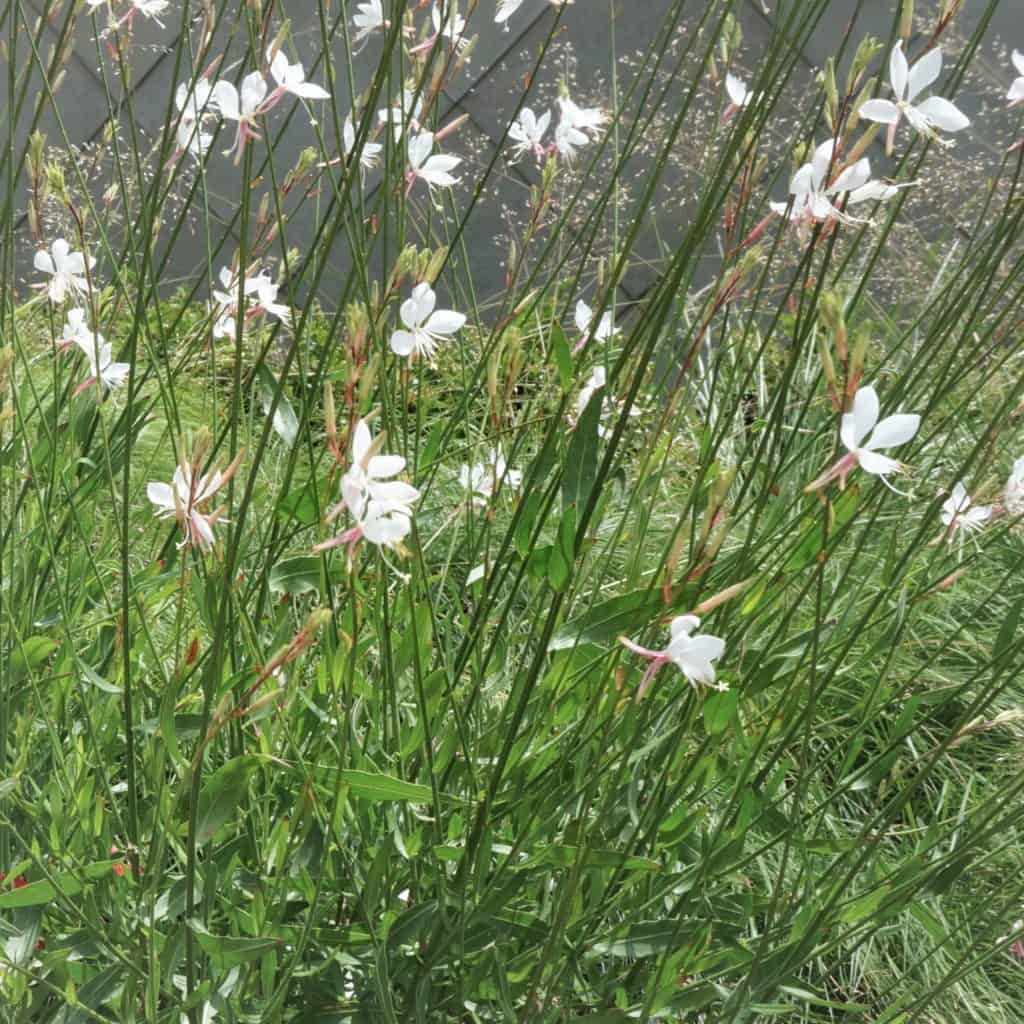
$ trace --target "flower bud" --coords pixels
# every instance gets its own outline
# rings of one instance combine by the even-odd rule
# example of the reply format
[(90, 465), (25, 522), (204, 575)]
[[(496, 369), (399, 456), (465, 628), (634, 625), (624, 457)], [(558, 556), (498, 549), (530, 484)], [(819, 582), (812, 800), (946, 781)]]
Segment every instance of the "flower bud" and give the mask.
[(429, 257), (420, 280), (433, 284), (436, 280), (447, 258), (449, 250), (447, 246), (441, 246), (434, 252)]
[(859, 45), (854, 55), (846, 80), (846, 91), (848, 95), (853, 93), (857, 88), (861, 78), (865, 71), (873, 62), (878, 54), (883, 50), (883, 44), (872, 36), (866, 36)]

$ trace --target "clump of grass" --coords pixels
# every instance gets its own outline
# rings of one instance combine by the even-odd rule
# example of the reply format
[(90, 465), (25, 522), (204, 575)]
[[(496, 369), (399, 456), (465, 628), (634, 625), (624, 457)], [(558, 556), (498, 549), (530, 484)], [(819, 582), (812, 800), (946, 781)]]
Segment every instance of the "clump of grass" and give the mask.
[[(157, 10), (119, 0), (88, 11), (47, 1), (45, 29), (8, 12), (12, 120), (4, 151), (0, 395), (0, 983), (4, 1020), (758, 1020), (1014, 1020), (1020, 997), (1021, 492), (1022, 365), (1013, 339), (1021, 293), (1019, 124), (997, 96), (978, 115), (1006, 122), (996, 151), (947, 149), (901, 125), (887, 163), (884, 132), (858, 116), (867, 98), (884, 98), (887, 57), (898, 40), (914, 61), (941, 44), (948, 70), (935, 87), (949, 98), (974, 71), (992, 0), (971, 38), (957, 37), (957, 2), (894, 4), (890, 39), (844, 38), (836, 59), (810, 80), (798, 53), (831, 9), (824, 0), (781, 3), (765, 47), (745, 43), (738, 3), (671, 4), (649, 47), (585, 84), (572, 63), (573, 31), (593, 8), (552, 6), (505, 58), (529, 63), (523, 93), (498, 99), (492, 145), (444, 99), (475, 55), (433, 28), (429, 10), (388, 3), (362, 39), (374, 5), (317, 5), (311, 38), (270, 5)], [(80, 151), (60, 109), (72, 38), (95, 47), (111, 115), (100, 145)], [(900, 187), (860, 205), (846, 188), (798, 220), (806, 162), (826, 137), (839, 142), (817, 191), (864, 157)], [(131, 84), (155, 13), (174, 42), (160, 137), (141, 132)], [(880, 469), (841, 421), (871, 402), (920, 420), (877, 449), (909, 465)], [(64, 297), (22, 251), (64, 239), (83, 256)], [(409, 139), (429, 130), (456, 184), (416, 180)], [(524, 107), (555, 114), (541, 144), (514, 160), (509, 129)], [(225, 88), (256, 72), (269, 84), (239, 136)], [(283, 93), (277, 52), (301, 61), (314, 91)], [(397, 355), (393, 333), (422, 328), (430, 358)], [(723, 88), (726, 73), (741, 74), (755, 99), (735, 110)], [(192, 234), (205, 257), (181, 275), (174, 245)], [(481, 0), (455, 36), (487, 31), (494, 12)], [(405, 103), (407, 122), (398, 134), (379, 124), (377, 111)], [(425, 284), (443, 315), (408, 305)], [(978, 518), (948, 500), (962, 480)]]

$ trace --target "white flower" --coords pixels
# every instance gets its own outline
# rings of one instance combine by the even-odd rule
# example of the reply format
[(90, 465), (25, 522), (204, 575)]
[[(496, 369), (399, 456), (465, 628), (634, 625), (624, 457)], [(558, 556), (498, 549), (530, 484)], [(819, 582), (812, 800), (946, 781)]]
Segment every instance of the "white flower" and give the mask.
[(250, 311), (253, 316), (259, 313), (270, 314), (285, 323), (289, 323), (291, 316), (290, 307), (277, 302), (278, 287), (269, 276), (268, 272), (264, 270), (254, 277), (246, 279), (245, 288), (247, 294), (255, 293), (257, 299)]
[[(69, 243), (64, 238), (56, 238), (52, 244), (49, 252), (37, 251), (34, 257), (34, 269), (52, 276), (47, 289), (50, 300), (57, 304), (62, 303), (69, 292), (73, 294), (84, 294), (88, 288), (85, 258), (82, 252), (71, 252)], [(88, 264), (90, 270), (95, 264), (95, 259), (90, 256)]]
[(1007, 94), (1007, 98), (1013, 106), (1024, 101), (1024, 53), (1014, 50), (1012, 54), (1012, 61), (1015, 69), (1019, 76), (1013, 81)]
[[(447, 38), (450, 46), (460, 51), (468, 45), (469, 40), (464, 38), (463, 34), (466, 26), (466, 20), (459, 15), (457, 0), (441, 0), (441, 3), (435, 2), (431, 9), (431, 18), (435, 34)], [(445, 13), (442, 17), (441, 8), (442, 4), (445, 9)]]
[(446, 340), (464, 326), (466, 319), (465, 315), (449, 310), (435, 310), (436, 295), (428, 283), (424, 282), (415, 286), (409, 299), (405, 300), (400, 307), (400, 318), (406, 329), (396, 330), (392, 336), (390, 344), (393, 351), (398, 355), (405, 357), (414, 353), (431, 360), (437, 345)]
[(193, 87), (186, 83), (180, 83), (175, 94), (175, 103), (179, 113), (176, 135), (178, 147), (198, 159), (202, 159), (206, 154), (212, 141), (212, 134), (203, 130), (204, 119), (215, 112), (215, 104), (211, 102), (213, 87), (208, 80), (201, 78), (196, 81)]
[(630, 650), (649, 660), (650, 664), (645, 672), (637, 692), (637, 700), (641, 699), (657, 672), (667, 663), (675, 664), (693, 686), (704, 685), (720, 690), (728, 690), (727, 684), (718, 684), (713, 662), (721, 657), (725, 649), (724, 640), (709, 634), (692, 635), (694, 630), (700, 627), (700, 619), (692, 614), (674, 617), (670, 624), (670, 641), (665, 649), (655, 650), (645, 648), (624, 637), (620, 637), (620, 642)]
[(161, 518), (174, 517), (182, 528), (184, 537), (179, 547), (194, 544), (205, 550), (213, 546), (215, 540), (213, 526), (221, 517), (220, 511), (202, 513), (200, 506), (206, 504), (231, 477), (238, 467), (238, 459), (223, 473), (217, 471), (199, 476), (198, 470), (183, 459), (175, 470), (170, 485), (151, 481), (147, 487), (147, 495), (152, 504), (157, 507), (157, 515)]
[(605, 113), (598, 108), (581, 108), (567, 96), (558, 97), (562, 120), (583, 131), (593, 133), (597, 135), (607, 119)]
[(598, 366), (592, 372), (590, 377), (577, 397), (575, 409), (577, 419), (584, 411), (597, 390), (606, 386), (606, 369), (602, 366)]
[(383, 12), (381, 0), (369, 0), (358, 4), (356, 12), (353, 16), (353, 22), (357, 31), (351, 41), (356, 44), (365, 39), (378, 29), (382, 29), (387, 25)]
[(497, 8), (494, 20), (496, 23), (504, 25), (505, 31), (508, 31), (508, 21), (511, 16), (516, 13), (525, 0), (497, 0)]
[(91, 375), (76, 390), (76, 394), (99, 380), (106, 388), (113, 390), (129, 376), (130, 364), (112, 361), (112, 351), (110, 343), (105, 342), (102, 334), (91, 332), (83, 322), (71, 340), (87, 357)]
[[(288, 93), (301, 98), (321, 100), (330, 98), (330, 93), (320, 86), (306, 81), (304, 69), (300, 62), (290, 63), (284, 53), (279, 49), (270, 61), (270, 73), (277, 85), (277, 91)], [(268, 60), (270, 55), (268, 51)]]
[(918, 104), (913, 103), (918, 95), (935, 82), (942, 70), (942, 49), (936, 46), (922, 57), (910, 69), (902, 48), (902, 41), (897, 41), (890, 55), (890, 81), (895, 101), (876, 99), (865, 102), (860, 109), (860, 116), (869, 120), (890, 125), (890, 138), (903, 115), (918, 133), (929, 138), (936, 138), (935, 129), (956, 132), (969, 126), (970, 120), (952, 103), (941, 96), (933, 96)]
[(1011, 474), (1007, 481), (1004, 491), (1004, 505), (1008, 513), (1015, 516), (1024, 515), (1024, 456), (1015, 461)]
[(746, 86), (744, 82), (731, 72), (726, 74), (726, 90), (731, 102), (732, 106), (738, 109), (744, 108), (755, 99), (754, 95)]
[(598, 134), (605, 120), (605, 114), (597, 108), (580, 108), (569, 97), (559, 97), (560, 119), (555, 131), (555, 149), (571, 163), (575, 156), (576, 148), (586, 144), (591, 137), (588, 133)]
[(577, 351), (592, 336), (595, 340), (602, 341), (612, 340), (620, 331), (615, 324), (613, 315), (611, 311), (606, 311), (595, 324), (595, 314), (590, 306), (581, 299), (576, 303), (574, 318), (576, 328), (582, 336), (576, 347)]
[(417, 97), (416, 92), (408, 87), (403, 87), (399, 105), (378, 110), (378, 118), (381, 124), (386, 125), (390, 124), (392, 128), (392, 136), (396, 144), (400, 141), (407, 127), (416, 132), (421, 130), (420, 119), (422, 115), (423, 105), (422, 95)]
[(161, 28), (165, 27), (159, 20), (158, 16), (166, 12), (170, 6), (170, 0), (131, 0), (132, 6), (132, 10), (129, 15), (137, 12), (153, 19)]
[(515, 142), (514, 153), (514, 159), (520, 159), (528, 152), (532, 152), (539, 161), (544, 157), (545, 149), (542, 140), (550, 124), (552, 114), (549, 110), (538, 118), (530, 108), (523, 107), (509, 129), (509, 138)]
[(980, 530), (991, 517), (992, 513), (991, 507), (974, 505), (962, 482), (956, 482), (950, 496), (944, 503), (941, 510), (942, 524), (948, 528), (951, 540), (953, 532), (958, 530), (969, 532)]
[(69, 309), (66, 315), (66, 321), (61, 336), (56, 343), (61, 347), (65, 347), (77, 343), (78, 339), (89, 334), (86, 311), (80, 307)]
[(427, 183), (429, 187), (452, 187), (459, 181), (449, 173), (462, 162), (460, 158), (442, 154), (431, 155), (434, 144), (434, 135), (429, 131), (410, 138), (408, 145), (409, 170), (407, 174), (410, 184), (418, 177)]
[(210, 103), (213, 91), (213, 85), (206, 78), (198, 78), (193, 86), (184, 81), (178, 85), (175, 94), (175, 106), (184, 120), (199, 121), (205, 116), (215, 112), (215, 105)]
[[(359, 154), (359, 163), (362, 168), (369, 169), (375, 166), (383, 148), (381, 144), (365, 141)], [(343, 143), (345, 156), (350, 157), (356, 143), (356, 131), (350, 114), (343, 123)]]
[(329, 515), (333, 519), (347, 508), (357, 525), (342, 534), (314, 547), (315, 552), (346, 544), (352, 549), (362, 537), (375, 545), (398, 548), (411, 529), (412, 506), (420, 497), (419, 490), (406, 483), (392, 479), (405, 469), (405, 459), (396, 455), (378, 455), (368, 425), (361, 419), (354, 429), (352, 441), (352, 465), (343, 478), (341, 484), (342, 501)]
[[(212, 336), (216, 339), (223, 337), (235, 339), (238, 292), (238, 278), (229, 267), (222, 267), (219, 273), (220, 289), (214, 288), (211, 293), (213, 301), (215, 319)], [(262, 314), (270, 314), (286, 324), (290, 322), (291, 316), (290, 307), (277, 302), (278, 287), (264, 270), (254, 276), (245, 276), (243, 287), (245, 296), (254, 296), (253, 301), (246, 303), (246, 321)]]
[(267, 93), (267, 85), (261, 74), (256, 70), (243, 77), (240, 89), (236, 88), (234, 84), (225, 80), (218, 80), (212, 88), (212, 96), (221, 115), (227, 119), (240, 122), (251, 122)]
[[(589, 404), (597, 389), (606, 387), (607, 380), (606, 369), (602, 366), (597, 366), (593, 371), (577, 397), (575, 405), (575, 415), (570, 417), (570, 422), (574, 427)], [(606, 394), (602, 400), (599, 425), (597, 431), (599, 437), (603, 439), (612, 436), (615, 427), (606, 426), (604, 421), (622, 411), (625, 403), (617, 400), (612, 396)], [(627, 415), (633, 417), (642, 415), (643, 410), (632, 404)]]
[(462, 487), (470, 492), (474, 504), (485, 505), (494, 495), (497, 488), (503, 484), (517, 490), (521, 485), (522, 475), (520, 471), (508, 468), (505, 458), (499, 450), (491, 448), (485, 462), (472, 465), (464, 464), (460, 467), (459, 480)]
[(900, 463), (890, 457), (879, 454), (878, 449), (887, 449), (900, 446), (910, 441), (917, 433), (920, 423), (920, 416), (916, 414), (896, 414), (879, 421), (879, 401), (875, 390), (871, 386), (859, 388), (854, 397), (852, 412), (843, 415), (840, 428), (840, 439), (857, 463), (865, 472), (883, 477), (901, 469)]
[(885, 478), (891, 474), (906, 469), (898, 461), (880, 453), (877, 449), (886, 449), (900, 446), (910, 441), (917, 433), (920, 423), (920, 416), (915, 414), (896, 414), (879, 421), (879, 399), (871, 386), (859, 388), (854, 397), (852, 411), (841, 416), (840, 439), (848, 452), (806, 488), (805, 492), (820, 490), (837, 478), (843, 488), (848, 475), (857, 466), (870, 474), (879, 476), (886, 485), (890, 486)]
[(212, 90), (212, 98), (223, 118), (238, 122), (234, 147), (237, 161), (248, 138), (260, 138), (255, 128), (255, 117), (262, 112), (261, 106), (267, 94), (267, 85), (261, 74), (256, 70), (243, 77), (240, 89), (236, 89), (233, 83), (225, 80), (216, 81)]
[(769, 204), (772, 211), (794, 222), (839, 220), (845, 223), (858, 223), (857, 219), (845, 214), (840, 208), (844, 195), (848, 206), (867, 201), (882, 201), (890, 199), (898, 193), (900, 187), (872, 180), (869, 159), (862, 158), (839, 174), (831, 184), (827, 184), (835, 149), (835, 140), (829, 140), (816, 148), (812, 160), (797, 171), (790, 183), (791, 204), (773, 201)]

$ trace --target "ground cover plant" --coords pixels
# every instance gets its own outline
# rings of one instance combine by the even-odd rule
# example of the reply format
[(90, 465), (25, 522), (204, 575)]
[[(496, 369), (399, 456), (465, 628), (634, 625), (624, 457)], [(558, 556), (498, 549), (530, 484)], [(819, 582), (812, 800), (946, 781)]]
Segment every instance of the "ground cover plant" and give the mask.
[[(1024, 56), (999, 52), (1001, 81), (983, 73), (985, 29), (1001, 1), (894, 0), (887, 38), (840, 31), (835, 56), (808, 73), (800, 51), (836, 11), (826, 0), (780, 1), (765, 39), (750, 37), (738, 2), (668, 3), (645, 51), (618, 55), (599, 81), (575, 74), (573, 30), (597, 18), (613, 39), (624, 13), (615, 3), (316, 1), (313, 35), (293, 31), (310, 10), (267, 0), (45, 0), (7, 5), (0, 382), (0, 1019), (11, 1022), (160, 1021), (1019, 1021), (1024, 951), (1022, 856), (1024, 372), (1020, 349)], [(505, 29), (525, 73), (516, 94), (488, 99), (497, 149), (449, 96), (473, 74), (479, 41)], [(110, 118), (101, 138), (82, 145), (62, 113), (69, 62), (83, 57), (100, 69)], [(162, 124), (145, 130), (133, 91), (152, 45), (169, 47)], [(174, 248), (188, 239), (203, 258), (183, 269)]]

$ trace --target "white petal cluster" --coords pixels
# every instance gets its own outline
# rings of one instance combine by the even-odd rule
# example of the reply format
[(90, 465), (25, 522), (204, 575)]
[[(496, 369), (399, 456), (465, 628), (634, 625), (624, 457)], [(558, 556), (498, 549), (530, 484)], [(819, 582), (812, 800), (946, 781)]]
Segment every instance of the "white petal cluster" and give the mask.
[[(33, 264), (35, 269), (50, 276), (46, 291), (54, 304), (61, 304), (70, 295), (84, 295), (88, 289), (86, 258), (81, 251), (72, 251), (69, 243), (63, 238), (58, 238), (53, 241), (49, 251), (41, 250), (35, 253)], [(89, 256), (88, 263), (89, 270), (95, 266), (95, 259)]]
[(940, 96), (932, 96), (918, 103), (916, 98), (937, 80), (942, 70), (942, 53), (940, 47), (932, 48), (910, 68), (902, 47), (902, 41), (897, 41), (890, 54), (889, 71), (893, 100), (876, 99), (865, 102), (860, 109), (860, 117), (891, 126), (893, 131), (904, 116), (915, 131), (922, 136), (939, 140), (936, 131), (958, 132), (969, 126), (970, 121), (953, 103)]
[(437, 310), (435, 293), (428, 283), (424, 282), (415, 286), (410, 297), (403, 302), (400, 308), (400, 318), (405, 328), (394, 331), (389, 345), (395, 354), (405, 358), (416, 354), (432, 362), (438, 344), (447, 340), (464, 326), (467, 316), (451, 310)]
[(842, 416), (840, 431), (841, 441), (864, 472), (883, 477), (901, 470), (902, 466), (898, 461), (879, 453), (879, 449), (887, 449), (900, 446), (910, 441), (917, 433), (920, 423), (920, 416), (915, 414), (896, 414), (879, 421), (879, 399), (873, 387), (861, 387), (855, 394), (852, 411)]
[(420, 492), (408, 483), (392, 479), (405, 470), (406, 461), (401, 456), (376, 454), (370, 429), (364, 420), (359, 420), (353, 432), (352, 447), (352, 464), (341, 481), (342, 503), (331, 513), (333, 517), (346, 508), (356, 523), (355, 529), (318, 546), (319, 550), (364, 539), (377, 546), (398, 547), (411, 530), (413, 504), (420, 498)]

